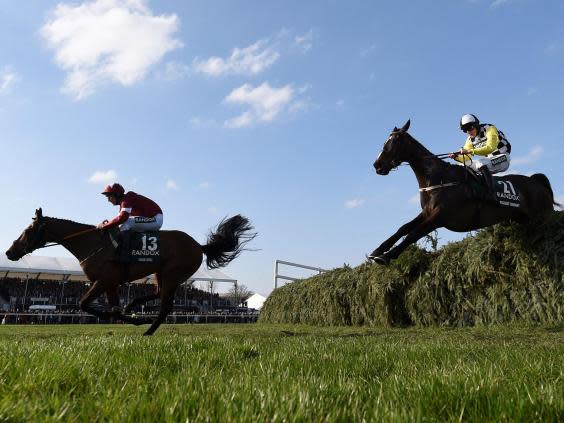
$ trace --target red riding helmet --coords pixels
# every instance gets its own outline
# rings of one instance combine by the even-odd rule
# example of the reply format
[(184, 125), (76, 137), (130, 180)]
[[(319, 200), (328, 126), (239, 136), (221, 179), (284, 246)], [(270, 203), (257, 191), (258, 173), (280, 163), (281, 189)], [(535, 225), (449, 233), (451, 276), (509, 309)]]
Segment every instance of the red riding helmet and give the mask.
[(111, 185), (106, 186), (106, 187), (102, 193), (104, 195), (114, 194), (115, 195), (120, 196), (124, 195), (125, 191), (123, 187), (123, 186), (118, 183), (113, 183), (115, 184)]

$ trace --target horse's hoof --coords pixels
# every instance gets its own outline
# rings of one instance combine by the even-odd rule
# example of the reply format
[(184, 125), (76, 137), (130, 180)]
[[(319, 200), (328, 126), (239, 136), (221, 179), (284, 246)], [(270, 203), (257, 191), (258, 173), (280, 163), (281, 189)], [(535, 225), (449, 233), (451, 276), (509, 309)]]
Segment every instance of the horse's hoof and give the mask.
[(372, 256), (372, 261), (378, 264), (383, 265), (387, 265), (389, 264), (389, 260), (386, 257), (382, 256)]

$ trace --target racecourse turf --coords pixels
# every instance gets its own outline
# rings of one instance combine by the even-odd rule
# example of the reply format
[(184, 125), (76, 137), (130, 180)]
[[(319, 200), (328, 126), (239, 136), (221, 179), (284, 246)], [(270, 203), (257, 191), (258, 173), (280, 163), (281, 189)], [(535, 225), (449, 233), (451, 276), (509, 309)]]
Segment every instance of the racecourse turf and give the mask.
[(560, 326), (526, 327), (423, 328), (389, 329), (251, 324), (233, 325), (165, 325), (152, 337), (141, 337), (144, 329), (123, 325), (104, 325), (0, 326), (0, 421), (118, 421), (122, 422), (181, 421), (309, 422), (314, 421), (527, 421), (564, 421), (564, 328)]

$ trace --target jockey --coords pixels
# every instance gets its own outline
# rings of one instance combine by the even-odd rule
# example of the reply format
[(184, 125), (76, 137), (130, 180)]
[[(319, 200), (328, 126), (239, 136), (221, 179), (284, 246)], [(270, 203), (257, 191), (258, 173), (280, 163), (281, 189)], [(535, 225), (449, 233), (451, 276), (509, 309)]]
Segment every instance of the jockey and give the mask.
[[(502, 172), (508, 169), (510, 162), (510, 158), (511, 146), (505, 135), (492, 124), (481, 124), (478, 118), (472, 114), (464, 114), (460, 121), (460, 128), (463, 132), (469, 134), (463, 147), (458, 152), (449, 154), (450, 157), (460, 162), (481, 174), (488, 192), (487, 198), (495, 201), (492, 174)], [(474, 156), (482, 156), (478, 159)]]
[(137, 232), (152, 231), (158, 231), (161, 227), (163, 223), (163, 214), (161, 208), (153, 201), (143, 196), (131, 191), (126, 193), (123, 187), (118, 182), (107, 186), (102, 193), (108, 200), (111, 204), (120, 206), (119, 214), (113, 220), (97, 225), (97, 229), (107, 229), (115, 227), (119, 225), (123, 246), (129, 245), (130, 229)]

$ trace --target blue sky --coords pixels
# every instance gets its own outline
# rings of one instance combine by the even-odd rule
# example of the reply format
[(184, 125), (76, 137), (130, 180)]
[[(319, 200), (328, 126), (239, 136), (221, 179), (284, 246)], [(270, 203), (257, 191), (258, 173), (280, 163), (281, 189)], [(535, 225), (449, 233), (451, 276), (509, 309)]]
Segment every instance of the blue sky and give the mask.
[[(461, 114), (472, 113), (502, 129), (513, 145), (511, 172), (527, 174), (543, 171), (551, 180), (556, 196), (564, 202), (563, 139), (561, 129), (564, 107), (564, 1), (505, 0), (369, 1), (185, 1), (102, 0), (81, 2), (0, 0), (0, 142), (2, 157), (0, 193), (3, 201), (0, 243), (6, 249), (30, 221), (36, 207), (43, 207), (44, 214), (95, 224), (118, 213), (99, 193), (105, 184), (116, 181), (159, 202), (165, 213), (164, 229), (181, 229), (204, 243), (206, 233), (224, 216), (240, 213), (250, 217), (260, 235), (250, 246), (260, 251), (244, 253), (224, 270), (254, 291), (270, 293), (275, 258), (328, 268), (361, 264), (366, 254), (419, 212), (416, 180), (407, 166), (385, 177), (375, 175), (372, 164), (392, 128), (412, 119), (410, 133), (436, 154), (458, 149), (465, 140), (457, 125)], [(464, 236), (443, 230), (438, 233), (444, 243)], [(36, 254), (69, 255), (59, 247)]]

